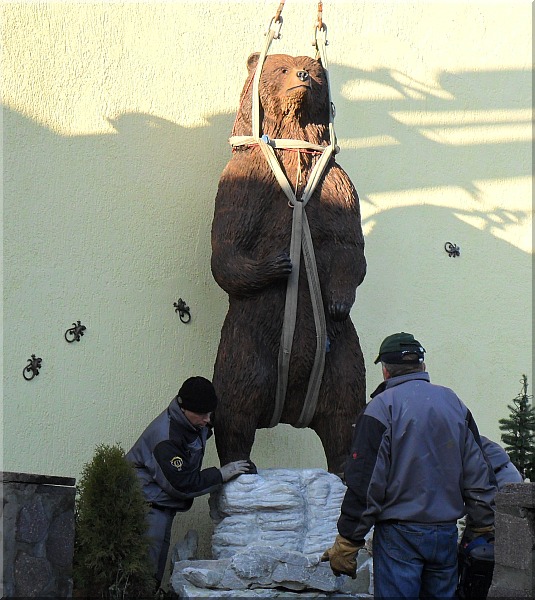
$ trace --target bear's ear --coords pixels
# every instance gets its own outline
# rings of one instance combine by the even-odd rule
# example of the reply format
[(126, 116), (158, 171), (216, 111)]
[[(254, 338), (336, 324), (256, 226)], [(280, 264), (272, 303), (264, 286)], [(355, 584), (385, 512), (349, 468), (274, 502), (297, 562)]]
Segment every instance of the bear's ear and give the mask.
[(247, 61), (247, 65), (249, 72), (253, 71), (256, 68), (260, 54), (259, 52), (255, 52), (249, 56)]

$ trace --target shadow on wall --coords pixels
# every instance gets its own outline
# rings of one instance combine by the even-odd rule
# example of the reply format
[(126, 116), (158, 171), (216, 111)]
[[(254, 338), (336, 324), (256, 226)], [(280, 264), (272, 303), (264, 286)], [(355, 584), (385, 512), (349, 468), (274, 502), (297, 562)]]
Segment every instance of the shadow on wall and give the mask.
[[(61, 137), (9, 108), (4, 108), (5, 270), (6, 316), (17, 310), (9, 302), (20, 305), (22, 319), (44, 309), (38, 297), (29, 302), (25, 292), (28, 278), (52, 291), (42, 302), (65, 301), (69, 291), (99, 303), (116, 287), (136, 290), (176, 277), (177, 271), (211, 290), (203, 299), (224, 318), (223, 294), (210, 277), (210, 226), (219, 176), (231, 154), (227, 143), (234, 115), (214, 115), (206, 127), (187, 129), (161, 118), (135, 113), (123, 114), (111, 122), (116, 134)], [(352, 178), (363, 202), (371, 194), (456, 186), (478, 197), (478, 181), (531, 176), (530, 140), (506, 138), (489, 143), (483, 132), (478, 142), (463, 143), (463, 126), (473, 133), (482, 126), (499, 135), (503, 128), (526, 125), (529, 94), (517, 92), (531, 89), (531, 72), (511, 71), (443, 73), (434, 90), (402, 74), (383, 69), (364, 71), (331, 65), (332, 88), (337, 109), (336, 133), (346, 140), (389, 137), (396, 143), (376, 147), (350, 146), (340, 154), (340, 162)], [(368, 291), (368, 318), (374, 318), (380, 306), (401, 304), (393, 289), (409, 291), (411, 278), (431, 277), (437, 266), (425, 256), (440, 254), (457, 266), (454, 290), (451, 277), (434, 280), (424, 300), (429, 322), (442, 322), (450, 333), (449, 319), (460, 309), (477, 313), (473, 328), (484, 327), (482, 308), (487, 301), (503, 303), (504, 314), (525, 310), (522, 299), (508, 294), (505, 282), (495, 277), (498, 267), (513, 277), (529, 276), (530, 256), (494, 236), (490, 229), (521, 221), (527, 213), (503, 210), (492, 214), (468, 212), (466, 216), (482, 218), (488, 228), (476, 229), (459, 220), (460, 210), (426, 206), (385, 210), (373, 216), (374, 225), (367, 237), (369, 272), (363, 285)], [(370, 81), (388, 91), (384, 100), (359, 100), (359, 84)], [(461, 245), (464, 256), (477, 256), (476, 262), (448, 258), (442, 247), (447, 240)], [(362, 317), (357, 296), (355, 326)], [(27, 334), (34, 334), (29, 318)], [(173, 337), (174, 330), (161, 333)]]
[[(213, 131), (224, 132), (231, 129), (231, 116), (216, 116), (206, 128), (186, 129), (163, 119), (143, 114), (123, 114), (111, 122), (116, 134), (75, 136), (60, 136), (11, 110), (4, 108), (4, 162), (8, 231), (25, 238), (30, 256), (17, 256), (17, 269), (27, 273), (50, 265), (70, 271), (76, 260), (82, 261), (98, 278), (117, 262), (116, 282), (142, 283), (131, 275), (156, 280), (172, 275), (176, 265), (168, 261), (169, 255), (185, 266), (194, 255), (194, 250), (198, 245), (197, 234), (211, 221), (217, 181), (206, 173), (219, 173), (224, 167), (229, 152), (224, 135), (215, 136)], [(147, 261), (147, 252), (153, 256)]]
[[(433, 89), (401, 73), (385, 69), (362, 71), (337, 65), (331, 68), (331, 78), (337, 112), (336, 129), (340, 138), (358, 143), (359, 139), (377, 139), (377, 146), (343, 151), (340, 162), (354, 165), (352, 173), (358, 189), (364, 189), (366, 194), (419, 189), (440, 186), (457, 186), (478, 197), (477, 180), (531, 176), (531, 126), (530, 105), (532, 72), (525, 70), (443, 72)], [(362, 100), (368, 88), (385, 99)], [(387, 135), (391, 142), (379, 142)], [(518, 135), (518, 128), (523, 128), (523, 134)]]

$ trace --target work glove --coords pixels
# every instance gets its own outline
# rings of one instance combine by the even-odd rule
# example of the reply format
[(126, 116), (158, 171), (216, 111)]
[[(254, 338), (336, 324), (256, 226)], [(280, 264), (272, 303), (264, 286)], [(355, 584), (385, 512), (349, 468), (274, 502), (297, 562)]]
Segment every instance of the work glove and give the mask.
[(237, 461), (231, 462), (223, 466), (219, 469), (224, 483), (239, 475), (250, 471), (250, 463), (246, 460), (239, 460)]
[(468, 557), (474, 549), (482, 546), (486, 546), (485, 554), (489, 554), (492, 553), (492, 560), (494, 552), (493, 548), (495, 539), (494, 526), (487, 526), (485, 527), (467, 527), (463, 535), (459, 545), (459, 551)]
[(477, 538), (483, 538), (486, 543), (490, 543), (494, 542), (495, 530), (494, 526), (493, 525), (489, 526), (477, 527), (468, 526), (465, 530), (461, 541), (461, 545), (466, 546)]
[(364, 547), (364, 542), (360, 543), (356, 543), (349, 540), (338, 534), (333, 545), (330, 549), (325, 551), (321, 558), (321, 562), (329, 561), (334, 575), (339, 576), (343, 574), (347, 575), (354, 579), (356, 578), (357, 561), (356, 559), (359, 549)]

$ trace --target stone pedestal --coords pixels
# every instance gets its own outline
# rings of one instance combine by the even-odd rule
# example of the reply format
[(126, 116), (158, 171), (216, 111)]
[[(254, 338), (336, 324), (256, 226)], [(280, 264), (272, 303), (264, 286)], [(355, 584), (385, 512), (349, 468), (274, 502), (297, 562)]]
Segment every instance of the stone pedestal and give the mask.
[(496, 496), (496, 515), (495, 564), (492, 584), (488, 596), (496, 598), (535, 598), (534, 576), (535, 562), (535, 483), (507, 484)]
[(75, 479), (31, 474), (2, 472), (3, 530), (3, 569), (1, 587), (4, 597), (70, 597), (72, 593), (72, 566), (74, 546), (74, 519)]
[(258, 475), (243, 475), (225, 485), (210, 498), (210, 512), (214, 525), (212, 550), (215, 561), (179, 561), (174, 564), (171, 586), (183, 598), (294, 598), (370, 597), (371, 558), (367, 550), (361, 550), (358, 559), (358, 576), (356, 581), (345, 576), (334, 577), (328, 562), (319, 562), (323, 552), (332, 545), (337, 534), (336, 525), (346, 487), (339, 478), (321, 469), (269, 469), (259, 471)]

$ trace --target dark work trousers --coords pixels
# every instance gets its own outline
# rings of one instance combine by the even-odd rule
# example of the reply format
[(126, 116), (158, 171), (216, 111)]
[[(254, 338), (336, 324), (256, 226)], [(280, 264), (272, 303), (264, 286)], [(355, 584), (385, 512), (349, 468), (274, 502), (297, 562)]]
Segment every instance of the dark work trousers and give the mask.
[(171, 530), (176, 510), (171, 508), (157, 507), (152, 505), (147, 516), (148, 528), (147, 533), (150, 542), (149, 553), (150, 558), (154, 566), (154, 573), (159, 586), (163, 578), (170, 544)]

